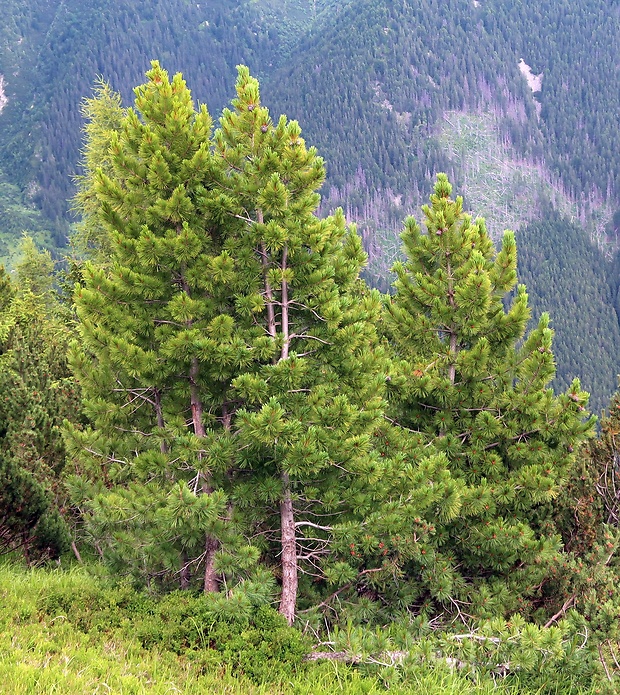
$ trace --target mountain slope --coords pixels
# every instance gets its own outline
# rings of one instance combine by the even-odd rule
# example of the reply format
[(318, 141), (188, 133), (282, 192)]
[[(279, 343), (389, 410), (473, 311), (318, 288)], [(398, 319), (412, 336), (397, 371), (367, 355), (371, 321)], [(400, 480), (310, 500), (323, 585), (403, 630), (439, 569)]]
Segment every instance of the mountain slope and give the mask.
[[(557, 387), (566, 384), (574, 374), (583, 374), (585, 387), (593, 392), (592, 408), (599, 412), (615, 388), (620, 355), (618, 320), (607, 288), (613, 271), (608, 260), (616, 242), (608, 221), (619, 204), (617, 174), (620, 164), (620, 133), (616, 121), (620, 106), (619, 48), (604, 35), (620, 35), (618, 4), (591, 0), (531, 3), (496, 0), (475, 3), (462, 0), (399, 2), (357, 2), (332, 29), (305, 39), (303, 58), (286, 66), (265, 86), (271, 103), (301, 121), (307, 137), (328, 155), (328, 182), (325, 188), (324, 209), (341, 203), (350, 219), (358, 219), (371, 259), (368, 278), (385, 290), (390, 284), (388, 269), (398, 249), (397, 234), (402, 218), (425, 200), (436, 170), (447, 171), (474, 214), (493, 215), (491, 229), (497, 237), (505, 227), (516, 225), (522, 262), (522, 279), (526, 281), (535, 312), (550, 310), (556, 329)], [(450, 112), (471, 123), (485, 119), (492, 124), (495, 151), (485, 153), (484, 133), (471, 130), (471, 140), (458, 143), (469, 151), (469, 159), (451, 149)], [(569, 259), (570, 271), (581, 274), (578, 297), (570, 282), (558, 282), (554, 292), (548, 291)], [(542, 90), (534, 95), (519, 67), (522, 58), (542, 80)], [(512, 167), (511, 175), (505, 178), (498, 169)], [(562, 249), (563, 259), (556, 258), (557, 249)], [(580, 223), (575, 227), (563, 214)]]

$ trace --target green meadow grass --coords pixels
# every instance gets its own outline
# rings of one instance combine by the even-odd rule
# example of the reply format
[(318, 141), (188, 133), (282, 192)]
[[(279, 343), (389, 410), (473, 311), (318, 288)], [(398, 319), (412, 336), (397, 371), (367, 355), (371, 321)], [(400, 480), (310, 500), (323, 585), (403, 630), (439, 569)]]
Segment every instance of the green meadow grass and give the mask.
[(236, 673), (214, 649), (190, 650), (180, 654), (162, 647), (146, 649), (132, 633), (133, 625), (130, 618), (114, 621), (114, 626), (98, 625), (96, 629), (80, 630), (62, 613), (51, 616), (40, 609), (49, 595), (93, 596), (105, 584), (82, 570), (61, 571), (27, 570), (8, 565), (0, 567), (0, 692), (12, 695), (48, 694), (61, 695), (103, 694), (141, 695), (145, 693), (161, 694), (270, 695), (286, 694), (303, 695), (333, 695), (338, 692), (353, 695), (376, 695), (387, 692), (396, 695), (527, 695), (522, 691), (489, 681), (479, 686), (457, 673), (428, 671), (405, 680), (388, 671), (375, 677), (362, 674), (352, 667), (334, 662), (306, 663), (294, 669), (288, 677), (257, 684), (241, 673)]

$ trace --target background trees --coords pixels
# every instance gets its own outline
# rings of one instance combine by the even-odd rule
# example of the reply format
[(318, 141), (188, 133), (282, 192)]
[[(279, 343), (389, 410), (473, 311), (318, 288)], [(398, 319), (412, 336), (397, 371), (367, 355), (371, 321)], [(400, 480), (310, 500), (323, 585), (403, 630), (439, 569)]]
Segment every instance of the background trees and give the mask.
[(17, 279), (12, 282), (0, 268), (0, 387), (3, 395), (0, 399), (0, 476), (2, 480), (0, 498), (0, 553), (18, 548), (29, 561), (57, 557), (69, 547), (69, 536), (66, 523), (60, 512), (66, 510), (66, 492), (61, 480), (65, 464), (65, 451), (61, 429), (64, 419), (75, 421), (79, 418), (79, 394), (67, 364), (66, 353), (71, 334), (70, 320), (52, 288), (53, 263), (48, 252), (38, 252), (31, 238), (24, 237), (21, 258), (17, 268)]

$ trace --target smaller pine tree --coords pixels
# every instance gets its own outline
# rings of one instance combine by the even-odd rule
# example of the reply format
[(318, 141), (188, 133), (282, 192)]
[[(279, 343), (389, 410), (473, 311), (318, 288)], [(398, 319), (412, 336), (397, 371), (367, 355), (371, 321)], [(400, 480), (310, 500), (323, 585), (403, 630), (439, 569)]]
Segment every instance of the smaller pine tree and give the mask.
[(507, 309), (503, 303), (516, 284), (516, 246), (513, 232), (506, 232), (497, 253), (481, 219), (474, 221), (463, 213), (461, 198), (452, 199), (447, 176), (439, 174), (430, 205), (423, 208), (426, 231), (422, 232), (413, 218), (408, 220), (402, 236), (408, 261), (396, 264), (396, 293), (389, 303), (386, 321), (400, 370), (395, 383), (392, 415), (400, 425), (418, 433), (447, 457), (452, 475), (463, 484), (459, 516), (446, 524), (438, 523), (438, 554), (460, 578), (451, 597), (471, 614), (484, 615), (521, 610), (536, 597), (547, 575), (547, 567), (562, 547), (554, 523), (553, 504), (574, 462), (574, 449), (592, 431), (593, 421), (584, 410), (588, 399), (576, 379), (566, 393), (556, 396), (548, 386), (555, 373), (548, 315), (544, 315), (531, 333), (524, 335), (529, 315), (525, 286), (518, 286)]
[(31, 238), (25, 236), (22, 246), (22, 257), (17, 265), (17, 282), (11, 283), (4, 271), (0, 268), (0, 385), (3, 395), (0, 399), (0, 475), (2, 479), (0, 544), (4, 550), (19, 548), (28, 560), (56, 557), (68, 547), (69, 539), (67, 527), (59, 511), (65, 508), (66, 494), (62, 481), (66, 455), (61, 433), (62, 420), (77, 420), (79, 416), (78, 392), (68, 369), (66, 354), (71, 332), (61, 307), (53, 291), (53, 262), (48, 252), (39, 252)]

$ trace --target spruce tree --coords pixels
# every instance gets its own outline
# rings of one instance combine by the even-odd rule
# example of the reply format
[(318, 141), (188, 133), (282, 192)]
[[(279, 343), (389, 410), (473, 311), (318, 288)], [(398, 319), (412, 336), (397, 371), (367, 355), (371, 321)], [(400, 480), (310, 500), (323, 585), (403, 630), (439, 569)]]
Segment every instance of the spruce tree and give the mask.
[(557, 397), (547, 385), (555, 374), (548, 315), (528, 335), (524, 335), (529, 315), (525, 286), (520, 286), (509, 296), (516, 283), (516, 246), (513, 232), (506, 232), (497, 253), (481, 219), (474, 221), (462, 212), (462, 197), (453, 201), (447, 176), (439, 174), (430, 206), (423, 206), (425, 233), (409, 218), (402, 236), (408, 261), (396, 264), (396, 293), (389, 303), (386, 320), (394, 349), (400, 361), (399, 378), (394, 382), (393, 415), (400, 425), (418, 433), (446, 455), (452, 475), (463, 484), (460, 513), (452, 522), (438, 524), (438, 551), (452, 574), (460, 576), (449, 599), (465, 613), (479, 614), (514, 611), (535, 598), (548, 570), (545, 565), (560, 551), (561, 544), (553, 524), (552, 501), (557, 496), (574, 460), (574, 448), (591, 432), (593, 419), (585, 412), (587, 397), (575, 380), (567, 392)]

